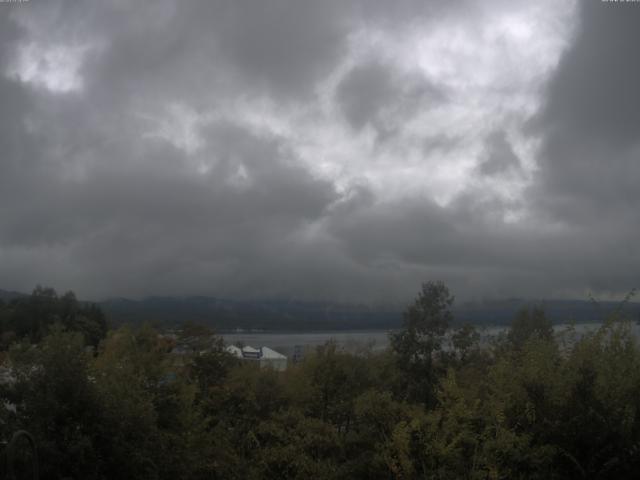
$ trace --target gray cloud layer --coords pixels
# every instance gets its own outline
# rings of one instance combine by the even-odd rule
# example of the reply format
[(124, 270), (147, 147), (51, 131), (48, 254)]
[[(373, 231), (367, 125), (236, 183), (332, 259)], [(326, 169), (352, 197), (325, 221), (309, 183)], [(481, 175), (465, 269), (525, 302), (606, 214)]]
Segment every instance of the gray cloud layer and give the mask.
[[(505, 60), (494, 49), (520, 53), (537, 23), (528, 14), (566, 25), (566, 17), (527, 8), (525, 3), (317, 1), (188, 1), (120, 2), (115, 0), (83, 3), (59, 1), (0, 4), (0, 288), (28, 289), (38, 282), (76, 290), (81, 296), (196, 294), (243, 297), (269, 296), (374, 301), (407, 299), (424, 279), (445, 279), (460, 296), (579, 296), (590, 290), (620, 295), (636, 285), (639, 258), (634, 245), (640, 231), (638, 217), (640, 166), (640, 96), (635, 90), (640, 74), (633, 50), (639, 39), (640, 6), (594, 2), (578, 4), (576, 30), (562, 54), (563, 42), (538, 44), (526, 55), (549, 55), (532, 72), (496, 71)], [(475, 45), (477, 38), (494, 43)]]

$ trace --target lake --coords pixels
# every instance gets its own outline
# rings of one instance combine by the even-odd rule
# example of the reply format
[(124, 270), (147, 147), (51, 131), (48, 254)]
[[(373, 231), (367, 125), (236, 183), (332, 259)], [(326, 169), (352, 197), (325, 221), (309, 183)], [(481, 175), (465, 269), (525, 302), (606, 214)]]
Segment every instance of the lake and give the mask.
[[(369, 347), (374, 351), (382, 351), (389, 345), (388, 330), (360, 330), (355, 331), (296, 332), (261, 333), (247, 332), (231, 333), (222, 335), (227, 344), (234, 344), (238, 342), (255, 347), (265, 346), (291, 357), (297, 345), (306, 353), (332, 339), (339, 346), (350, 352), (355, 352), (363, 348)], [(481, 335), (482, 343), (486, 343), (490, 338), (505, 332), (508, 327), (504, 326), (492, 326), (490, 327), (477, 327)], [(601, 325), (600, 323), (585, 323), (572, 325), (577, 337), (589, 331), (593, 331)], [(559, 334), (569, 328), (568, 324), (554, 325), (554, 330)], [(640, 325), (633, 324), (633, 329), (637, 337), (640, 333)]]

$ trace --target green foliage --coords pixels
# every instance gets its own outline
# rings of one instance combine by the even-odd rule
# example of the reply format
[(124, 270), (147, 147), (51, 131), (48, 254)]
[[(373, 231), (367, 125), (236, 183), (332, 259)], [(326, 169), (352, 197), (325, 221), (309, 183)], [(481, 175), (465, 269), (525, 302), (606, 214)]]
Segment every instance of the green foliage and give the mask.
[[(242, 363), (226, 353), (221, 339), (192, 324), (182, 334), (194, 345), (192, 354), (178, 357), (171, 352), (171, 342), (147, 325), (138, 329), (124, 327), (109, 333), (94, 353), (86, 351), (84, 330), (60, 319), (80, 318), (74, 298), (43, 291), (27, 303), (44, 318), (53, 310), (56, 323), (35, 322), (36, 328), (12, 344), (1, 360), (16, 380), (0, 384), (0, 418), (0, 442), (16, 429), (25, 428), (35, 436), (40, 449), (42, 478), (106, 479), (111, 478), (170, 479), (415, 479), (634, 479), (640, 467), (640, 350), (631, 325), (614, 315), (595, 331), (559, 343), (541, 309), (521, 312), (503, 341), (483, 345), (473, 326), (462, 326), (448, 336), (453, 298), (442, 283), (425, 284), (415, 303), (406, 312), (404, 329), (392, 336), (392, 345), (386, 352), (349, 354), (331, 341), (285, 372), (262, 370), (254, 363)], [(2, 325), (14, 314), (11, 302), (0, 307)]]
[(96, 423), (100, 415), (99, 401), (89, 376), (89, 358), (85, 351), (81, 334), (64, 332), (61, 327), (54, 327), (51, 333), (35, 349), (27, 344), (15, 344), (10, 351), (10, 363), (16, 382), (4, 391), (4, 402), (16, 405), (16, 414), (9, 419), (10, 430), (26, 429), (37, 439), (42, 467), (41, 472), (43, 478), (50, 478), (56, 475), (74, 478), (94, 478), (99, 462), (94, 447), (95, 438), (92, 426)]
[(348, 429), (352, 421), (353, 404), (355, 397), (371, 384), (369, 377), (369, 370), (366, 358), (350, 355), (340, 351), (333, 341), (317, 348), (316, 355), (307, 360), (302, 366), (302, 374), (309, 379), (311, 391), (308, 404), (308, 411), (313, 415), (333, 424), (340, 431)]
[(535, 306), (534, 308), (521, 310), (514, 319), (507, 335), (508, 341), (516, 348), (522, 348), (526, 341), (533, 337), (549, 340), (553, 337), (553, 328), (550, 320), (547, 318), (543, 309)]
[(441, 350), (445, 335), (453, 318), (451, 309), (454, 299), (445, 285), (441, 282), (427, 282), (422, 284), (422, 288), (414, 303), (409, 306), (404, 314), (403, 328), (397, 332), (390, 334), (390, 341), (391, 347), (397, 358), (398, 369), (404, 373), (405, 379), (403, 387), (407, 399), (423, 402), (425, 406), (430, 407), (434, 405), (437, 386), (438, 367), (437, 356)]
[(53, 288), (44, 288), (38, 285), (30, 296), (16, 298), (6, 303), (0, 303), (0, 350), (7, 349), (15, 339), (26, 339), (32, 343), (38, 343), (50, 330), (56, 324), (62, 325), (66, 330), (78, 332), (83, 335), (85, 344), (96, 347), (105, 336), (107, 332), (107, 323), (104, 315), (100, 308), (93, 304), (79, 302), (74, 293), (70, 291), (59, 297)]
[(209, 342), (208, 350), (201, 354), (194, 357), (190, 370), (190, 376), (197, 384), (200, 391), (205, 398), (210, 389), (221, 385), (227, 377), (232, 368), (239, 365), (239, 360), (225, 350), (223, 339), (219, 337), (214, 340)]
[(454, 331), (451, 337), (451, 342), (452, 350), (459, 355), (461, 361), (463, 362), (468, 359), (468, 358), (478, 346), (480, 341), (480, 335), (472, 324), (463, 324), (461, 327)]
[(277, 413), (259, 425), (256, 431), (255, 439), (258, 450), (248, 477), (258, 479), (267, 478), (306, 479), (310, 478), (319, 479), (337, 479), (345, 477), (338, 475), (341, 467), (335, 462), (335, 458), (340, 455), (340, 440), (337, 432), (333, 427), (320, 419), (303, 415), (299, 410), (291, 409)]

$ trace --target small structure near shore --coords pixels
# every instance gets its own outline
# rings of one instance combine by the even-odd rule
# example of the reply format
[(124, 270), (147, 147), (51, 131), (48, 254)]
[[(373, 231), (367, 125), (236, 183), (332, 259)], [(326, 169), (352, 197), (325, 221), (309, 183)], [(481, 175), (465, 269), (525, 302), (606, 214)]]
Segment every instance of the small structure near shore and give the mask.
[(277, 371), (283, 371), (287, 369), (287, 364), (288, 360), (286, 356), (275, 351), (268, 347), (263, 346), (258, 349), (249, 346), (239, 347), (234, 345), (230, 345), (225, 348), (229, 353), (236, 357), (245, 361), (251, 361), (258, 362), (261, 368), (271, 368)]

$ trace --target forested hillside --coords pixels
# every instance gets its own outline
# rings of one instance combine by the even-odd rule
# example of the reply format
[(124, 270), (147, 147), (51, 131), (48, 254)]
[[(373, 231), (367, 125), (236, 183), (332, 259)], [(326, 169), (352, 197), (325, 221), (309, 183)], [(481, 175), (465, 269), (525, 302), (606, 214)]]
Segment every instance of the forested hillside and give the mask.
[[(452, 327), (453, 296), (442, 283), (426, 283), (404, 314), (402, 328), (392, 335), (387, 352), (348, 354), (330, 342), (284, 372), (255, 368), (228, 355), (218, 339), (204, 353), (178, 356), (172, 353), (172, 341), (148, 326), (119, 328), (105, 334), (95, 350), (85, 346), (96, 343), (89, 319), (100, 319), (95, 309), (73, 311), (71, 296), (58, 297), (43, 290), (25, 303), (2, 306), (4, 325), (15, 325), (18, 306), (32, 326), (3, 343), (3, 365), (11, 378), (0, 385), (0, 440), (6, 441), (14, 430), (26, 429), (35, 437), (39, 448), (42, 478), (105, 479), (109, 478), (188, 479), (463, 479), (633, 479), (640, 468), (640, 348), (622, 314), (610, 316), (597, 330), (578, 338), (570, 329), (556, 335), (542, 309), (523, 310), (515, 317), (509, 331), (483, 347), (473, 326)], [(209, 339), (207, 328), (191, 328), (187, 335)]]

